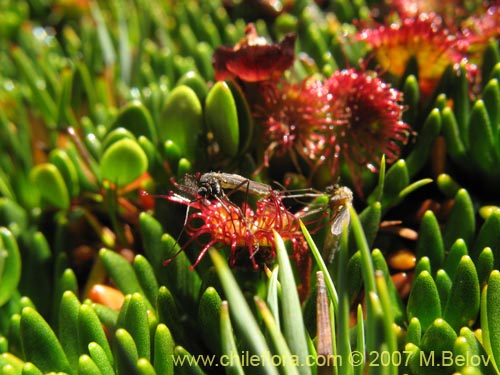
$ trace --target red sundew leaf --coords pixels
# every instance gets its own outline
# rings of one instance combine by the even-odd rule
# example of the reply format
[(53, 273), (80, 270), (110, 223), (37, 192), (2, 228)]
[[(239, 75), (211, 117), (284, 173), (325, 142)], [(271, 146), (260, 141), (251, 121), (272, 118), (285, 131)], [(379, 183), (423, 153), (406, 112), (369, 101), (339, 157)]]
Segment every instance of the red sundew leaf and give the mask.
[(223, 80), (235, 77), (247, 82), (256, 82), (275, 79), (279, 78), (285, 70), (292, 66), (295, 57), (294, 48), (296, 36), (293, 34), (287, 34), (280, 43), (269, 43), (257, 35), (253, 24), (248, 24), (246, 32), (246, 37), (239, 42), (234, 48), (223, 46), (217, 48), (213, 56), (213, 64), (215, 71), (215, 76), (216, 80)]

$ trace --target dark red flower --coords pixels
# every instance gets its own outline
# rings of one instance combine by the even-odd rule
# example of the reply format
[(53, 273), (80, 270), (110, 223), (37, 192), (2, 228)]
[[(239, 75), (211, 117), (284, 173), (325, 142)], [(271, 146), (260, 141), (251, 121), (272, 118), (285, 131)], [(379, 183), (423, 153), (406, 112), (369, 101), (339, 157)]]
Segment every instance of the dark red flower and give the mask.
[(285, 207), (278, 192), (271, 191), (268, 197), (259, 200), (256, 204), (256, 210), (251, 209), (248, 204), (243, 204), (241, 208), (225, 196), (212, 200), (197, 196), (192, 199), (173, 193), (166, 196), (169, 201), (182, 204), (196, 210), (187, 219), (185, 231), (191, 237), (190, 241), (199, 241), (202, 236), (208, 235), (210, 239), (204, 245), (192, 267), (196, 267), (211, 246), (226, 246), (231, 250), (230, 263), (234, 265), (242, 249), (247, 249), (249, 258), (257, 269), (255, 256), (258, 251), (266, 251), (271, 257), (275, 256), (274, 231), (278, 232), (284, 240), (290, 240), (293, 248), (296, 259), (302, 259), (307, 252), (307, 246), (300, 230), (298, 219), (290, 212)]
[(468, 53), (474, 61), (481, 64), (483, 52), (490, 40), (500, 36), (500, 6), (494, 5), (485, 9), (481, 9), (475, 14), (464, 21), (461, 26), (462, 32), (468, 40), (469, 46)]
[(224, 80), (230, 78), (238, 78), (247, 82), (258, 82), (268, 80), (278, 79), (283, 73), (287, 69), (293, 64), (295, 56), (294, 51), (294, 47), (296, 36), (293, 34), (287, 34), (279, 44), (268, 43), (265, 38), (259, 37), (253, 24), (248, 24), (246, 31), (246, 37), (239, 42), (234, 48), (223, 46), (217, 48), (213, 56), (212, 62), (215, 70), (215, 76), (216, 80)]
[(442, 18), (434, 14), (423, 13), (413, 18), (404, 18), (401, 24), (382, 25), (373, 29), (369, 28), (363, 30), (358, 34), (358, 38), (365, 41), (373, 51), (375, 57), (383, 70), (400, 77), (404, 74), (408, 63), (411, 58), (415, 58), (418, 64), (418, 76), (421, 92), (425, 95), (431, 95), (445, 70), (450, 65), (467, 64), (466, 53), (469, 42), (461, 33), (452, 32), (443, 25)]
[(266, 146), (264, 157), (264, 165), (268, 166), (270, 158), (275, 155), (280, 156), (288, 153), (297, 166), (296, 154), (312, 166), (316, 165), (323, 155), (332, 126), (341, 122), (340, 115), (336, 104), (328, 100), (329, 92), (322, 82), (314, 79), (307, 79), (298, 84), (283, 81), (279, 84), (274, 83), (262, 84), (260, 88), (261, 92), (262, 104), (257, 106), (255, 113), (256, 117), (260, 119), (264, 131), (263, 140)]
[(389, 163), (393, 162), (400, 156), (401, 146), (407, 142), (411, 130), (409, 126), (402, 121), (402, 94), (380, 79), (374, 72), (358, 71), (351, 69), (334, 72), (325, 85), (329, 93), (329, 100), (344, 111), (342, 116), (343, 122), (332, 127), (328, 141), (329, 145), (325, 150), (324, 157), (329, 164), (333, 174), (338, 173), (340, 162), (346, 162), (357, 190), (361, 193), (360, 170), (363, 166), (375, 171), (378, 166), (382, 155), (384, 155)]

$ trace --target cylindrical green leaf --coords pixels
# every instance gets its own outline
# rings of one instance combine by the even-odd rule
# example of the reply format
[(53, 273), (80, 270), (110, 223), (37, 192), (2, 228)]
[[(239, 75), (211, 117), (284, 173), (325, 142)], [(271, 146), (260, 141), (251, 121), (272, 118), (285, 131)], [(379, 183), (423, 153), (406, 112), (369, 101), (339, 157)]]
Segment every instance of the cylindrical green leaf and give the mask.
[(37, 186), (42, 198), (49, 204), (59, 209), (63, 209), (64, 210), (68, 208), (70, 203), (70, 198), (67, 186), (59, 170), (55, 165), (48, 163), (40, 164), (34, 167), (30, 173), (30, 177), (32, 180), (34, 185)]
[(144, 358), (140, 358), (137, 363), (137, 366), (138, 374), (143, 375), (156, 375), (156, 372), (150, 361)]
[(175, 302), (175, 300), (172, 294), (168, 288), (164, 286), (160, 286), (158, 294), (158, 299), (156, 304), (159, 322), (163, 323), (168, 327), (172, 327), (171, 329), (173, 337), (175, 337), (178, 342), (184, 342), (184, 331), (179, 323), (179, 321), (181, 314)]
[(208, 287), (204, 292), (201, 297), (199, 305), (198, 316), (201, 332), (206, 344), (216, 353), (221, 353), (220, 325), (220, 307), (222, 302), (220, 297), (216, 290), (212, 287)]
[(22, 369), (22, 374), (20, 375), (43, 375), (43, 372), (34, 365), (35, 364), (29, 363), (25, 363)]
[(229, 86), (223, 81), (218, 81), (211, 89), (207, 95), (205, 109), (205, 121), (209, 130), (213, 132), (214, 136), (222, 151), (227, 157), (235, 157), (238, 152), (239, 140), (239, 125), (236, 104)]
[(161, 375), (173, 375), (174, 371), (173, 356), (175, 344), (172, 336), (169, 330), (166, 325), (161, 323), (157, 326), (154, 338), (154, 367), (157, 373)]
[(469, 151), (476, 164), (485, 172), (487, 172), (494, 168), (497, 162), (494, 148), (497, 143), (493, 136), (492, 125), (485, 106), (483, 100), (477, 100), (473, 106), (470, 119), (469, 134)]
[(137, 374), (137, 362), (139, 358), (136, 345), (132, 337), (125, 329), (119, 328), (115, 334), (115, 357), (117, 372), (118, 375), (122, 375)]
[(444, 265), (444, 269), (452, 280), (455, 278), (456, 272), (458, 266), (463, 256), (468, 255), (468, 249), (466, 243), (461, 239), (457, 239), (449, 251), (449, 252)]
[(434, 351), (436, 356), (440, 356), (441, 352), (447, 352), (452, 351), (457, 335), (453, 329), (445, 320), (441, 319), (436, 319), (427, 329), (424, 334), (422, 338), (422, 342), (421, 347), (425, 352), (430, 352)]
[(480, 285), (483, 285), (487, 280), (490, 274), (495, 267), (495, 261), (493, 252), (491, 248), (487, 247), (480, 253), (476, 262), (476, 266)]
[(101, 159), (100, 164), (101, 177), (119, 186), (123, 186), (132, 182), (143, 174), (148, 169), (148, 160), (146, 155), (138, 143), (130, 139), (123, 139), (114, 143), (106, 150)]
[(420, 92), (417, 78), (413, 75), (408, 75), (404, 83), (403, 92), (404, 101), (407, 108), (403, 113), (403, 118), (404, 122), (409, 124), (414, 125), (418, 112), (419, 108)]
[[(493, 138), (496, 144), (498, 141), (498, 129), (497, 127), (500, 122), (500, 91), (499, 82), (495, 79), (490, 79), (486, 85), (483, 90), (482, 97), (491, 125), (491, 129)], [(496, 154), (498, 158), (500, 151), (495, 148)]]
[(408, 156), (406, 160), (407, 169), (410, 176), (415, 176), (421, 169), (427, 161), (429, 157), (435, 140), (441, 130), (441, 118), (439, 110), (435, 108), (429, 114), (422, 128), (419, 132), (416, 143), (412, 148), (411, 152)]
[(146, 301), (142, 295), (138, 293), (134, 293), (130, 297), (123, 326), (130, 334), (134, 340), (138, 353), (139, 357), (149, 359), (151, 350), (150, 345), (150, 334)]
[(426, 271), (430, 274), (432, 274), (432, 267), (430, 263), (430, 259), (426, 256), (422, 256), (418, 261), (415, 268), (414, 273), (415, 275), (419, 275), (421, 272)]
[(418, 275), (413, 284), (407, 304), (407, 315), (410, 320), (414, 317), (418, 318), (418, 319), (424, 332), (436, 319), (441, 317), (441, 306), (438, 292), (434, 281), (431, 275), (426, 271), (422, 271)]
[(463, 256), (459, 264), (455, 275), (447, 304), (443, 314), (444, 319), (457, 331), (464, 326), (471, 326), (475, 321), (479, 311), (480, 297), (480, 287), (476, 269), (474, 264), (469, 256)]
[[(472, 253), (473, 259), (477, 259), (479, 254), (485, 247), (489, 247), (493, 249), (500, 249), (500, 239), (498, 235), (500, 232), (500, 211), (494, 210), (488, 217), (482, 225), (476, 238), (474, 244), (473, 252)], [(495, 268), (500, 268), (500, 255), (495, 260)]]
[(46, 321), (40, 315), (37, 311), (29, 307), (27, 307), (22, 310), (20, 325), (21, 343), (25, 360), (31, 362), (44, 372), (55, 371), (72, 372), (67, 358), (56, 336)]
[(399, 160), (391, 166), (387, 172), (385, 179), (384, 192), (382, 201), (382, 205), (383, 209), (387, 209), (391, 204), (397, 197), (400, 192), (406, 187), (407, 187), (410, 181), (408, 171), (406, 164), (404, 160)]
[(454, 204), (447, 221), (443, 235), (443, 239), (445, 248), (450, 248), (453, 243), (459, 238), (462, 238), (468, 246), (470, 246), (475, 233), (475, 213), (473, 204), (468, 192), (464, 189), (460, 189), (455, 198)]
[(137, 292), (143, 294), (143, 291), (138, 281), (132, 266), (124, 257), (110, 250), (104, 249), (100, 249), (99, 255), (108, 273), (115, 284), (125, 295)]
[(90, 356), (93, 360), (98, 366), (102, 375), (115, 375), (115, 372), (108, 356), (106, 352), (98, 343), (93, 342), (88, 345), (88, 351)]
[(205, 375), (204, 371), (202, 370), (197, 362), (191, 353), (189, 353), (186, 349), (181, 346), (176, 346), (174, 352), (174, 356), (178, 358), (176, 358), (176, 362), (181, 364), (176, 366), (176, 374), (178, 370), (187, 375)]
[(85, 354), (81, 356), (80, 357), (78, 363), (78, 374), (85, 375), (102, 375), (102, 374), (98, 367), (95, 363), (92, 358)]
[(103, 348), (107, 354), (109, 360), (112, 361), (112, 356), (111, 349), (101, 323), (97, 315), (92, 307), (83, 303), (79, 309), (78, 332), (78, 339), (81, 352), (85, 352), (91, 342), (95, 342)]
[(4, 305), (11, 297), (17, 289), (21, 276), (21, 258), (17, 242), (11, 231), (4, 227), (0, 227), (0, 302), (0, 306)]
[(422, 335), (422, 328), (418, 319), (419, 318), (413, 317), (408, 325), (406, 341), (408, 343), (412, 343), (418, 346), (420, 343)]
[(425, 256), (429, 258), (431, 266), (435, 270), (441, 268), (445, 255), (443, 241), (438, 221), (432, 211), (426, 211), (420, 224), (419, 235), (416, 247), (416, 252), (417, 260)]
[[(498, 369), (500, 362), (500, 309), (497, 307), (500, 306), (500, 273), (498, 270), (494, 270), (491, 274), (488, 281), (486, 292), (486, 304), (485, 308), (486, 312), (486, 326), (483, 330), (483, 337), (485, 341), (485, 346), (490, 350)], [(481, 324), (483, 325), (483, 315)]]
[(73, 292), (67, 291), (62, 296), (59, 309), (59, 322), (58, 337), (69, 361), (73, 369), (77, 370), (79, 357), (81, 353), (78, 339), (78, 319), (80, 304), (78, 299)]
[(160, 140), (164, 142), (169, 139), (180, 149), (181, 155), (191, 160), (196, 160), (196, 157), (200, 150), (201, 144), (199, 140), (202, 134), (203, 123), (202, 114), (202, 106), (195, 92), (187, 86), (182, 85), (177, 87), (169, 93), (162, 111), (162, 121), (159, 125)]
[(452, 286), (452, 280), (445, 270), (439, 269), (436, 274), (435, 281), (441, 304), (441, 308), (443, 312), (448, 301)]
[(150, 305), (153, 306), (155, 305), (157, 299), (158, 291), (159, 286), (152, 266), (145, 257), (139, 254), (134, 258), (133, 267), (139, 283), (144, 291), (145, 295), (148, 300)]
[(441, 114), (443, 134), (446, 142), (447, 150), (452, 159), (459, 162), (463, 160), (466, 154), (466, 151), (464, 143), (462, 139), (464, 135), (460, 133), (460, 131), (454, 114), (452, 109), (448, 107), (443, 109)]

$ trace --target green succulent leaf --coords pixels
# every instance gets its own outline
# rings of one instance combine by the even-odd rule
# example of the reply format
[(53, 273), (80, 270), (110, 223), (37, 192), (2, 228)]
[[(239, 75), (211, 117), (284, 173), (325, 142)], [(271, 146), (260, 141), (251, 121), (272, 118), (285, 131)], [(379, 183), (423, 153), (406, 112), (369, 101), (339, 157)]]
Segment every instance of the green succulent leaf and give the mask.
[(453, 282), (452, 280), (445, 270), (441, 269), (437, 271), (435, 279), (436, 284), (441, 304), (441, 308), (443, 312), (447, 304), (452, 287)]
[(97, 364), (102, 375), (115, 375), (115, 372), (109, 357), (105, 350), (98, 344), (92, 341), (88, 346), (88, 351), (90, 356), (96, 364)]
[(452, 177), (444, 173), (439, 175), (436, 182), (437, 182), (438, 187), (442, 193), (446, 195), (448, 198), (452, 198), (456, 196), (461, 187), (460, 186)]
[(460, 189), (455, 197), (455, 202), (447, 220), (443, 235), (443, 239), (445, 248), (449, 248), (458, 238), (462, 238), (468, 246), (470, 246), (475, 233), (475, 228), (476, 224), (474, 207), (471, 199), (468, 193), (465, 189)]
[(147, 108), (139, 101), (133, 101), (128, 103), (122, 108), (113, 122), (110, 126), (110, 131), (121, 127), (126, 129), (132, 133), (135, 137), (144, 136), (154, 143), (157, 143), (157, 135), (155, 126), (151, 115)]
[(101, 372), (99, 368), (91, 357), (85, 354), (81, 356), (80, 357), (78, 361), (78, 374), (87, 375), (101, 375)]
[(150, 336), (147, 307), (147, 300), (139, 293), (135, 293), (126, 297), (129, 301), (126, 309), (122, 327), (130, 334), (133, 339), (136, 346), (139, 357), (149, 359), (151, 350), (150, 345)]
[(120, 140), (125, 139), (136, 140), (136, 136), (129, 130), (123, 127), (118, 127), (109, 131), (104, 138), (100, 148), (101, 152), (101, 155), (112, 145)]
[(415, 317), (414, 317), (410, 319), (410, 320), (407, 331), (407, 337), (406, 339), (407, 343), (411, 343), (416, 345), (420, 345), (422, 334), (422, 327), (421, 327), (419, 319)]
[[(478, 234), (475, 239), (474, 244), (472, 255), (475, 260), (479, 254), (485, 247), (489, 247), (493, 249), (499, 248), (500, 244), (500, 239), (498, 238), (498, 234), (500, 231), (500, 211), (496, 210), (493, 210), (481, 227)], [(499, 268), (500, 264), (500, 257), (495, 258), (495, 268)]]
[(162, 121), (159, 125), (159, 136), (161, 141), (171, 140), (179, 149), (182, 155), (190, 160), (196, 160), (200, 144), (199, 139), (202, 133), (203, 128), (202, 107), (200, 102), (195, 92), (187, 86), (181, 85), (172, 90), (168, 96), (163, 108), (161, 117)]
[(153, 366), (149, 360), (144, 358), (140, 358), (137, 363), (137, 371), (139, 375), (156, 375), (156, 372)]
[(487, 281), (490, 274), (495, 268), (495, 258), (492, 249), (488, 247), (485, 247), (478, 257), (476, 263), (477, 272), (480, 285), (484, 285)]
[(422, 168), (429, 158), (434, 142), (441, 130), (441, 116), (439, 110), (435, 108), (431, 111), (418, 135), (416, 143), (411, 152), (406, 160), (406, 166), (410, 176), (415, 176)]
[(433, 212), (431, 211), (426, 211), (422, 219), (420, 226), (418, 239), (416, 247), (416, 255), (418, 260), (425, 256), (428, 258), (433, 269), (439, 269), (442, 265), (445, 257), (443, 240), (441, 234), (439, 224)]
[(192, 89), (196, 94), (201, 103), (203, 103), (208, 93), (207, 84), (204, 78), (198, 73), (194, 71), (189, 71), (182, 76), (177, 82), (176, 86), (186, 86)]
[(118, 375), (134, 374), (137, 373), (137, 362), (139, 358), (137, 348), (133, 338), (125, 329), (119, 328), (115, 334), (115, 356), (117, 372)]
[(500, 303), (500, 273), (498, 270), (494, 270), (490, 275), (487, 285), (483, 290), (481, 314), (481, 325), (483, 332), (483, 339), (484, 345), (488, 352), (493, 358), (497, 368), (500, 363), (500, 311), (497, 307)]
[(21, 276), (21, 255), (15, 238), (11, 231), (4, 227), (0, 227), (0, 286), (1, 284), (0, 293), (0, 306), (4, 305), (12, 296), (16, 292)]
[(174, 373), (173, 354), (175, 345), (174, 340), (168, 328), (165, 324), (161, 323), (157, 325), (156, 330), (154, 336), (154, 367), (157, 374), (173, 375)]
[(25, 360), (31, 362), (40, 369), (45, 372), (54, 371), (59, 371), (71, 373), (71, 367), (61, 345), (56, 336), (48, 324), (38, 312), (32, 308), (27, 307), (22, 310), (20, 321), (20, 334), (23, 353)]
[(452, 246), (447, 257), (443, 268), (447, 273), (451, 279), (454, 279), (458, 267), (462, 257), (468, 255), (468, 251), (467, 246), (462, 239), (458, 239)]
[(221, 353), (220, 322), (220, 308), (222, 301), (216, 290), (212, 287), (208, 287), (203, 293), (200, 299), (199, 305), (198, 318), (200, 323), (200, 327), (206, 343), (217, 353)]
[(407, 311), (408, 319), (418, 318), (423, 332), (426, 331), (428, 327), (430, 327), (436, 319), (441, 317), (441, 308), (440, 299), (436, 285), (431, 275), (426, 271), (422, 271), (418, 275), (413, 284), (407, 304)]
[(35, 364), (29, 363), (25, 363), (23, 367), (22, 368), (22, 375), (43, 375), (43, 372), (34, 365)]
[(135, 293), (139, 293), (144, 294), (144, 293), (135, 274), (133, 267), (124, 257), (108, 249), (100, 249), (99, 255), (108, 273), (115, 284), (125, 295)]
[(133, 267), (139, 283), (141, 287), (144, 292), (145, 296), (149, 302), (150, 306), (154, 306), (157, 300), (159, 286), (152, 266), (146, 258), (140, 254), (139, 254), (134, 257)]
[(60, 304), (59, 311), (59, 322), (58, 337), (60, 342), (73, 369), (76, 370), (81, 352), (79, 342), (76, 338), (78, 338), (78, 322), (80, 303), (73, 292), (68, 291), (63, 294)]
[(230, 87), (224, 81), (219, 81), (211, 88), (206, 99), (205, 112), (205, 121), (209, 130), (213, 132), (214, 136), (222, 151), (227, 157), (234, 157), (238, 153), (239, 141), (239, 127), (236, 103), (233, 97)]
[(494, 149), (496, 146), (496, 139), (494, 139), (494, 134), (492, 130), (492, 125), (487, 112), (484, 102), (481, 100), (476, 100), (472, 109), (470, 120), (471, 125), (469, 128), (470, 133), (469, 134), (469, 152), (476, 163), (483, 171), (488, 172), (495, 168), (495, 163), (499, 163), (496, 157), (496, 152)]
[(96, 313), (92, 307), (83, 303), (79, 308), (78, 323), (78, 339), (80, 347), (80, 353), (85, 353), (90, 343), (94, 342), (98, 344), (106, 353), (109, 361), (112, 361), (111, 349), (101, 323)]
[(68, 189), (59, 169), (54, 165), (50, 163), (38, 164), (33, 168), (30, 174), (33, 183), (38, 189), (43, 200), (49, 204), (59, 209), (65, 210), (69, 208), (70, 200)]
[(444, 319), (458, 332), (461, 327), (466, 326), (471, 326), (475, 321), (479, 311), (480, 299), (480, 287), (477, 272), (474, 264), (469, 256), (463, 256), (458, 265), (446, 307), (443, 313)]
[(66, 151), (61, 149), (55, 149), (50, 152), (49, 158), (50, 162), (55, 165), (60, 172), (64, 180), (69, 193), (71, 197), (75, 197), (79, 195), (80, 189), (80, 184), (77, 169), (74, 164), (72, 160)]
[(466, 148), (464, 143), (462, 139), (463, 134), (461, 134), (455, 116), (452, 109), (446, 106), (442, 111), (441, 115), (442, 119), (442, 127), (443, 133), (446, 143), (447, 151), (451, 158), (458, 162), (464, 161), (466, 158)]
[(444, 320), (439, 318), (434, 321), (426, 330), (422, 338), (422, 342), (421, 347), (425, 352), (430, 352), (434, 351), (437, 356), (444, 352), (451, 352), (453, 348), (457, 335), (453, 328)]
[(181, 346), (176, 346), (174, 350), (174, 356), (177, 357), (176, 361), (181, 364), (176, 366), (176, 374), (178, 370), (179, 371), (184, 374), (189, 375), (205, 375), (205, 373), (198, 364), (195, 360), (194, 356), (184, 348)]
[(148, 160), (146, 155), (138, 143), (130, 139), (121, 139), (108, 147), (101, 158), (100, 167), (101, 177), (120, 186), (124, 186), (132, 182), (148, 170)]

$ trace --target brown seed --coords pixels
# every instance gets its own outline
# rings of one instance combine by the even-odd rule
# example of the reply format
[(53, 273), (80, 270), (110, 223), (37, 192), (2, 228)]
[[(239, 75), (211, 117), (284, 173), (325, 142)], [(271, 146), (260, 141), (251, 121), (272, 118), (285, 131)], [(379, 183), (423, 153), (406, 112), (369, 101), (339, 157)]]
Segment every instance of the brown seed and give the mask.
[(406, 249), (402, 249), (395, 252), (391, 254), (388, 258), (388, 263), (390, 267), (397, 270), (406, 271), (410, 270), (414, 268), (416, 264), (416, 258), (414, 253)]
[(90, 290), (88, 294), (89, 299), (96, 303), (99, 303), (115, 310), (119, 310), (123, 304), (125, 297), (121, 291), (112, 287), (100, 284), (95, 284)]

